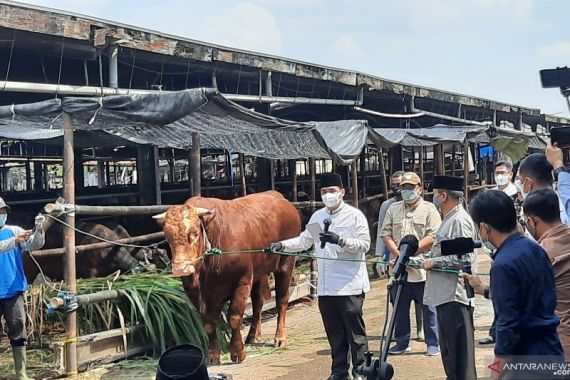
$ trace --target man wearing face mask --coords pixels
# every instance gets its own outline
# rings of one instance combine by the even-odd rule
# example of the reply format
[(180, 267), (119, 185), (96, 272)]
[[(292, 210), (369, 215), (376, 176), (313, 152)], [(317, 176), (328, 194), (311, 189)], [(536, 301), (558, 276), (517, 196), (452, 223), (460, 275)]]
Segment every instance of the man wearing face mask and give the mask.
[(26, 345), (25, 314), (23, 293), (27, 291), (28, 285), (24, 272), (22, 255), (24, 250), (29, 251), (41, 248), (44, 243), (44, 234), (42, 226), (43, 217), (36, 218), (36, 227), (34, 233), (16, 226), (6, 225), (7, 218), (10, 208), (0, 197), (0, 317), (4, 317), (7, 327), (14, 360), (16, 376), (18, 380), (25, 380), (29, 379), (26, 374)]
[(512, 169), (513, 167), (511, 163), (506, 161), (500, 161), (495, 165), (494, 178), (497, 185), (494, 189), (496, 190), (500, 190), (504, 192), (513, 199), (517, 196), (518, 190), (514, 183), (512, 181), (513, 174)]
[[(519, 190), (524, 200), (532, 190), (547, 188), (553, 189), (553, 178), (552, 174), (553, 168), (551, 164), (547, 161), (545, 154), (541, 153), (535, 153), (530, 155), (521, 161), (517, 177), (515, 184)], [(561, 221), (566, 224), (570, 225), (569, 219), (562, 201), (559, 198), (560, 215)]]
[[(391, 188), (393, 197), (382, 203), (379, 213), (376, 246), (376, 256), (382, 257), (382, 253), (385, 262), (389, 262), (391, 259), (391, 255), (390, 250), (386, 247), (382, 238), (380, 235), (382, 226), (388, 209), (393, 204), (397, 202), (402, 201), (400, 184), (401, 186), (402, 176), (406, 173), (403, 171), (395, 171), (391, 177)], [(414, 301), (414, 309), (416, 317), (416, 330), (418, 341), (425, 341), (425, 336), (423, 328), (422, 309), (422, 303)], [(378, 274), (384, 273), (388, 274), (387, 264), (379, 263), (375, 265)]]
[[(413, 235), (419, 239), (418, 255), (429, 251), (435, 240), (436, 233), (440, 226), (441, 220), (440, 214), (432, 203), (423, 200), (422, 195), (421, 181), (418, 175), (412, 172), (407, 172), (403, 175), (401, 184), (403, 201), (394, 203), (388, 210), (382, 228), (380, 235), (383, 239), (386, 247), (390, 250), (393, 262), (399, 254), (399, 243), (404, 236)], [(409, 345), (410, 335), (410, 320), (409, 316), (410, 306), (412, 300), (422, 304), (423, 300), (426, 274), (423, 269), (407, 268), (408, 275), (407, 281), (403, 283), (397, 312), (397, 318), (395, 328), (396, 345), (390, 348), (389, 354), (396, 355), (412, 350)], [(426, 355), (431, 356), (439, 355), (439, 346), (436, 315), (434, 306), (422, 305), (424, 331), (427, 346)]]
[[(512, 201), (505, 193), (496, 191), (484, 191), (471, 200), (470, 211), (473, 221), (478, 228), (483, 242), (489, 242), (497, 248), (493, 256), (490, 277), (490, 287), (482, 282), (477, 275), (462, 274), (463, 278), (467, 279), (477, 293), (491, 299), (497, 316), (495, 356), (501, 363), (520, 355), (561, 357), (564, 353), (556, 330), (560, 319), (555, 315), (556, 299), (555, 281), (550, 262), (546, 253), (539, 245), (518, 232), (516, 211)], [(501, 374), (493, 371), (491, 379), (499, 379)]]
[[(385, 262), (390, 262), (390, 251), (386, 247), (381, 237), (379, 236), (386, 213), (389, 207), (394, 203), (402, 200), (401, 195), (400, 183), (401, 183), (404, 172), (402, 171), (395, 171), (391, 177), (391, 185), (392, 197), (382, 203), (379, 212), (376, 245), (376, 256), (381, 257)], [(387, 269), (385, 264), (379, 263), (376, 265), (378, 274), (387, 273)]]
[[(295, 252), (305, 250), (313, 246), (316, 252), (318, 273), (317, 291), (319, 308), (331, 350), (332, 362), (330, 380), (349, 380), (349, 356), (352, 358), (353, 378), (364, 380), (361, 376), (355, 374), (355, 369), (365, 362), (364, 352), (368, 351), (368, 347), (363, 316), (363, 304), (365, 295), (370, 289), (365, 257), (370, 247), (370, 235), (367, 219), (361, 211), (343, 202), (345, 192), (340, 174), (323, 174), (320, 179), (322, 200), (326, 207), (315, 212), (310, 219), (305, 230), (298, 237), (271, 244), (266, 250), (270, 252)], [(313, 226), (317, 225), (324, 231), (324, 222), (327, 218), (331, 222), (328, 232), (316, 232)], [(349, 259), (344, 261), (335, 259)], [(320, 247), (324, 242), (324, 248)]]
[(476, 272), (476, 255), (472, 252), (460, 259), (456, 256), (441, 256), (441, 241), (459, 238), (469, 238), (477, 241), (477, 235), (474, 223), (462, 204), (464, 183), (463, 178), (448, 176), (433, 176), (434, 195), (433, 202), (443, 215), (443, 220), (436, 236), (436, 242), (430, 253), (428, 258), (423, 261), (422, 266), (427, 272), (427, 278), (424, 295), (424, 304), (436, 307), (440, 342), (443, 365), (448, 379), (461, 380), (477, 380), (475, 361), (473, 315), (472, 299), (468, 298), (463, 280), (455, 274), (433, 271), (432, 269), (447, 269), (458, 270), (463, 269), (465, 265), (470, 265), (472, 270)]
[(549, 256), (554, 274), (557, 299), (556, 313), (560, 319), (560, 324), (557, 329), (567, 360), (570, 360), (570, 227), (560, 221), (558, 197), (552, 189), (538, 189), (531, 192), (525, 200), (523, 205), (527, 229), (543, 248)]

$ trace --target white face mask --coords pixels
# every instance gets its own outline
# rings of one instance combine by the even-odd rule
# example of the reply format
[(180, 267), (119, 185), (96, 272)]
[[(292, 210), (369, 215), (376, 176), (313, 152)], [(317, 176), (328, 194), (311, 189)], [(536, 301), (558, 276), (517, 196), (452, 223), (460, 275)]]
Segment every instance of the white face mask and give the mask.
[(515, 181), (515, 185), (520, 193), (523, 199), (527, 199), (526, 198), (532, 189), (532, 183), (531, 185), (531, 189), (530, 189), (527, 191), (524, 190), (524, 183), (525, 183), (527, 179), (526, 177), (524, 181), (520, 181), (520, 179), (516, 179)]
[(342, 198), (342, 194), (339, 192), (335, 192), (329, 193), (331, 192), (327, 193), (326, 193), (321, 196), (322, 200), (326, 207), (330, 209), (336, 207), (341, 202)]
[(495, 175), (495, 181), (497, 185), (503, 186), (509, 183), (509, 178), (508, 174), (499, 174)]
[(0, 214), (0, 227), (4, 226), (7, 220), (7, 214)]

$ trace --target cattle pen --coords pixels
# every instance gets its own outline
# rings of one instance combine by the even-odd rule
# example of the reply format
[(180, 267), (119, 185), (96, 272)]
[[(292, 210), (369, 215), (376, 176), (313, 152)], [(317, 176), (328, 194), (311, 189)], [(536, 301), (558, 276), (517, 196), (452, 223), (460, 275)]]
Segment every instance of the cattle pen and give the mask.
[[(418, 172), (429, 196), (432, 175), (447, 174), (464, 177), (467, 200), (472, 193), (493, 186), (492, 164), (502, 157), (516, 162), (529, 150), (541, 150), (550, 127), (570, 125), (570, 120), (525, 107), (393, 81), (371, 75), (204, 43), (114, 22), (8, 1), (0, 1), (0, 71), (6, 75), (0, 81), (0, 188), (4, 199), (14, 209), (14, 218), (25, 227), (40, 210), (64, 223), (63, 245), (32, 253), (37, 257), (63, 256), (64, 290), (76, 296), (79, 307), (122, 297), (120, 289), (94, 294), (77, 294), (76, 256), (117, 244), (157, 243), (164, 235), (149, 217), (194, 196), (210, 196), (229, 199), (267, 190), (278, 190), (299, 209), (305, 220), (320, 204), (318, 190), (320, 173), (338, 172), (343, 177), (349, 202), (365, 211), (373, 232), (380, 202), (389, 197), (389, 175), (398, 169)], [(150, 349), (138, 326), (115, 328), (89, 336), (78, 336), (76, 309), (66, 313), (65, 337), (60, 350), (63, 375), (74, 376), (80, 367), (114, 353), (116, 359)], [(75, 230), (77, 220), (107, 221), (110, 217), (127, 219), (133, 237), (77, 246)], [(308, 277), (302, 278), (291, 288), (292, 300), (314, 295), (315, 271), (313, 262)], [(85, 347), (105, 339), (109, 345), (96, 354)], [(52, 307), (63, 307), (68, 300), (54, 296)], [(127, 350), (126, 337), (132, 342)]]

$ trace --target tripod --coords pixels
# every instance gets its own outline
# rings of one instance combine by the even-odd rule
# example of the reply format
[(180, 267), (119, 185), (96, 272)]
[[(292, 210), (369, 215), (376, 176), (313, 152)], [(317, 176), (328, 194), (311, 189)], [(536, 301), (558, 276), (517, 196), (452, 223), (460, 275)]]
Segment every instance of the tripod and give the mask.
[(364, 376), (369, 380), (391, 380), (394, 374), (394, 369), (392, 365), (387, 362), (389, 346), (393, 336), (395, 325), (395, 319), (397, 315), (398, 306), (400, 301), (400, 297), (403, 284), (407, 281), (407, 271), (404, 270), (402, 274), (396, 279), (394, 283), (388, 285), (389, 290), (395, 286), (395, 293), (393, 306), (393, 310), (388, 327), (387, 335), (384, 333), (386, 329), (386, 324), (384, 327), (383, 335), (385, 340), (381, 344), (381, 350), (379, 358), (372, 360), (373, 352), (369, 351), (365, 352), (365, 363), (355, 370), (357, 373)]

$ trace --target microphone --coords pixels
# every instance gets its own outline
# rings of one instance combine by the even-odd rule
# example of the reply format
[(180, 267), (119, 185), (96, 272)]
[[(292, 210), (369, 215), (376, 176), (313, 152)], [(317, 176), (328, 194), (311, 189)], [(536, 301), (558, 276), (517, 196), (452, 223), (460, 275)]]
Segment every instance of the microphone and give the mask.
[[(324, 225), (324, 232), (328, 232), (331, 224), (332, 223), (331, 219), (328, 219), (328, 218), (323, 221)], [(324, 242), (321, 242), (321, 249), (324, 249), (326, 242), (322, 241)]]
[(475, 241), (470, 238), (462, 237), (460, 238), (456, 238), (454, 239), (441, 241), (441, 253), (443, 256), (454, 255), (462, 255), (473, 252), (477, 248), (482, 248), (482, 241)]
[[(470, 238), (461, 237), (449, 240), (445, 240), (441, 242), (441, 252), (442, 256), (457, 255), (458, 259), (461, 259), (461, 256), (473, 252), (477, 248), (482, 248), (482, 241), (475, 241)], [(464, 285), (466, 292), (467, 298), (473, 298), (475, 294), (474, 290), (470, 284), (466, 279)], [(463, 272), (470, 274), (472, 274), (472, 268), (470, 264), (463, 264)]]
[(399, 245), (399, 249), (400, 253), (394, 267), (392, 275), (394, 279), (398, 279), (402, 275), (411, 256), (412, 256), (416, 253), (418, 249), (419, 243), (418, 239), (413, 235), (407, 235), (402, 238)]

